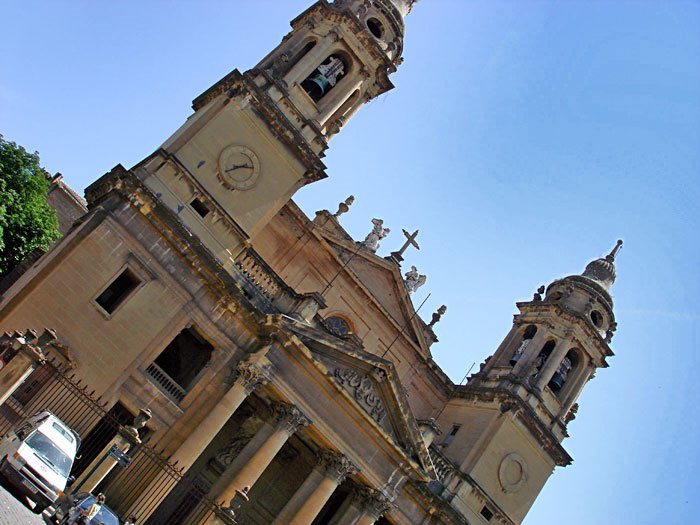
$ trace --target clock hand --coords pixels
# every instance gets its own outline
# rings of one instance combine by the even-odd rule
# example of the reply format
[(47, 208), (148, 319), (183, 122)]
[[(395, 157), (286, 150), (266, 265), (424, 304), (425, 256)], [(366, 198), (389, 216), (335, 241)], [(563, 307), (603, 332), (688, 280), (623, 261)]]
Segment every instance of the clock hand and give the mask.
[(225, 172), (228, 172), (233, 171), (237, 169), (245, 168), (249, 169), (253, 169), (253, 166), (246, 164), (242, 164), (240, 165), (234, 165), (230, 168), (225, 170)]

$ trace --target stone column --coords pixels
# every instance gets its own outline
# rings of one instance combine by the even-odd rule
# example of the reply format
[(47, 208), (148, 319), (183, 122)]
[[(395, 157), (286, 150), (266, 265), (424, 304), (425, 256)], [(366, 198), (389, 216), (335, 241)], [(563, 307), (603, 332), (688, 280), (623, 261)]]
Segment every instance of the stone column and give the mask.
[(295, 406), (282, 403), (274, 403), (272, 407), (272, 421), (266, 422), (263, 426), (241, 451), (226, 469), (212, 487), (210, 494), (211, 498), (219, 501), (223, 500), (225, 505), (229, 505), (237, 490), (245, 492), (254, 484), (292, 434), (301, 427), (310, 424), (310, 420)]
[[(263, 367), (251, 360), (237, 364), (225, 382), (230, 388), (217, 404), (191, 433), (178, 449), (174, 453), (170, 460), (171, 463), (176, 463), (176, 467), (183, 472), (187, 471), (197, 459), (230, 418), (246, 397), (258, 387), (267, 383), (266, 373)], [(162, 483), (162, 478), (156, 477), (140, 492), (144, 495), (136, 501), (128, 511), (132, 512), (136, 507), (140, 508), (140, 517), (145, 520), (162, 502), (167, 496), (175, 485), (175, 480), (171, 479), (171, 486), (166, 490), (160, 489), (156, 491), (155, 487)], [(148, 503), (143, 504), (144, 497)]]
[[(513, 374), (518, 375), (523, 371), (528, 370), (542, 349), (542, 346), (545, 339), (549, 334), (545, 332), (544, 326), (539, 326), (537, 332), (528, 345), (523, 354), (513, 368)], [(521, 337), (525, 330), (517, 331), (517, 335)], [(517, 347), (508, 350), (514, 352)], [(507, 356), (508, 360), (513, 356), (511, 354)], [(527, 377), (528, 373), (522, 373), (523, 376)]]
[(333, 525), (372, 525), (387, 512), (393, 508), (393, 505), (388, 497), (383, 492), (364, 486), (356, 488), (351, 497), (351, 503), (344, 510), (338, 517), (334, 516), (330, 523)]
[(335, 33), (332, 33), (320, 39), (317, 44), (290, 69), (282, 79), (290, 87), (294, 82), (301, 83), (313, 71), (331, 54), (330, 47), (338, 38)]
[(178, 467), (187, 471), (227, 422), (240, 405), (257, 387), (266, 384), (268, 380), (263, 369), (256, 364), (248, 362), (240, 362), (233, 370), (226, 382), (230, 388), (217, 404), (187, 438), (173, 455), (170, 462), (177, 462)]
[(577, 375), (567, 380), (568, 384), (564, 387), (571, 386), (567, 394), (565, 392), (564, 400), (561, 405), (562, 407), (558, 415), (559, 418), (565, 418), (572, 406), (591, 377), (595, 369), (592, 364), (585, 363)]
[(272, 525), (309, 525), (316, 517), (337, 487), (347, 476), (359, 472), (357, 468), (345, 455), (332, 451), (323, 451), (319, 456), (318, 464), (309, 475), (280, 513)]
[[(143, 428), (152, 417), (150, 409), (141, 409), (139, 413), (135, 418), (131, 427), (120, 427), (119, 432), (102, 450), (84, 471), (70, 486), (70, 493), (75, 494), (79, 492), (93, 492), (100, 483), (113, 469), (119, 461), (114, 455), (120, 452), (126, 455), (132, 447), (141, 443), (139, 436), (139, 430)], [(112, 454), (112, 448), (116, 450)]]
[(543, 367), (537, 379), (535, 386), (536, 390), (543, 390), (545, 386), (551, 379), (554, 373), (560, 365), (568, 350), (568, 345), (566, 341), (560, 340), (557, 343)]

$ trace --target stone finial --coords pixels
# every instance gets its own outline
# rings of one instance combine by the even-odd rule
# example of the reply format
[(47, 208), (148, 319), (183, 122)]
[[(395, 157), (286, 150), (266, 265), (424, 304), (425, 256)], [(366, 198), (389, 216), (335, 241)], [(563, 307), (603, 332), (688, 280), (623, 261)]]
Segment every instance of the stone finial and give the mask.
[(152, 413), (150, 409), (146, 408), (141, 408), (130, 426), (123, 427), (123, 431), (133, 443), (140, 443), (139, 431), (145, 427), (148, 422), (152, 417)]
[(432, 314), (432, 319), (428, 326), (432, 328), (433, 327), (441, 320), (441, 316), (445, 314), (447, 309), (446, 305), (441, 305), (436, 312)]
[(579, 407), (578, 403), (574, 403), (569, 410), (566, 415), (564, 419), (565, 424), (567, 424), (574, 420), (578, 411)]
[(372, 230), (360, 244), (375, 254), (379, 246), (379, 241), (387, 236), (390, 232), (390, 228), (383, 228), (383, 219), (373, 218), (372, 222), (374, 226)]
[(355, 199), (353, 195), (348, 196), (343, 202), (339, 203), (338, 209), (334, 215), (333, 213), (333, 217), (338, 218), (343, 214), (349, 211), (349, 207), (353, 204), (354, 200)]
[(546, 286), (542, 285), (536, 290), (536, 292), (533, 296), (533, 302), (541, 302), (542, 300), (542, 293), (543, 295), (545, 291), (545, 287)]
[(405, 274), (404, 283), (409, 293), (413, 293), (414, 292), (425, 283), (427, 279), (426, 275), (419, 274), (415, 266), (411, 266), (411, 270)]
[(620, 239), (618, 239), (615, 246), (612, 250), (610, 254), (605, 258), (611, 262), (613, 262), (614, 261), (617, 254), (621, 248), (623, 241)]

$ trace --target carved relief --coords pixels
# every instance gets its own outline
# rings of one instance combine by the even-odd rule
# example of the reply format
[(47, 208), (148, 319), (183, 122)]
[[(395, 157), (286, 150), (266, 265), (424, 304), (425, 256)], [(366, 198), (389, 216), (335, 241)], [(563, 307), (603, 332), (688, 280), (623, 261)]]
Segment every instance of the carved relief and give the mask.
[(276, 428), (285, 429), (290, 435), (297, 431), (300, 427), (307, 426), (311, 423), (310, 419), (305, 416), (297, 406), (277, 402), (272, 404), (271, 409)]
[(365, 486), (355, 489), (353, 497), (363, 511), (376, 519), (378, 519), (387, 512), (391, 510), (394, 506), (388, 496), (381, 492)]
[(352, 394), (354, 398), (377, 423), (380, 423), (384, 418), (386, 414), (382, 401), (376, 390), (374, 383), (368, 376), (362, 375), (354, 370), (348, 369), (336, 368), (333, 373), (334, 377), (346, 390)]
[(231, 369), (230, 374), (226, 381), (230, 385), (232, 385), (239, 380), (249, 394), (255, 390), (258, 386), (263, 386), (269, 382), (267, 375), (265, 370), (253, 364), (245, 362), (239, 362), (236, 367)]
[(224, 447), (221, 448), (213, 458), (209, 460), (209, 464), (215, 472), (220, 473), (224, 471), (252, 438), (253, 434), (242, 428), (240, 428), (227, 443)]
[(505, 493), (514, 493), (520, 490), (527, 481), (527, 465), (524, 459), (516, 453), (512, 453), (505, 456), (500, 463), (498, 474), (499, 481)]
[(359, 472), (359, 469), (344, 455), (334, 451), (328, 450), (324, 450), (319, 455), (319, 463), (326, 477), (335, 480), (339, 485), (348, 475), (353, 475)]

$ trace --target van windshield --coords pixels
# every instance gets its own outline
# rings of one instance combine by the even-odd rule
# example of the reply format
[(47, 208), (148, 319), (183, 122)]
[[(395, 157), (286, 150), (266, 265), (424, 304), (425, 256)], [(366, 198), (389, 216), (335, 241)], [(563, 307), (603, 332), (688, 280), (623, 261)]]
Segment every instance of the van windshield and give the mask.
[(72, 459), (64, 452), (57, 447), (49, 438), (39, 431), (35, 431), (24, 443), (33, 449), (37, 454), (42, 459), (58, 473), (65, 477), (69, 474), (72, 464)]

